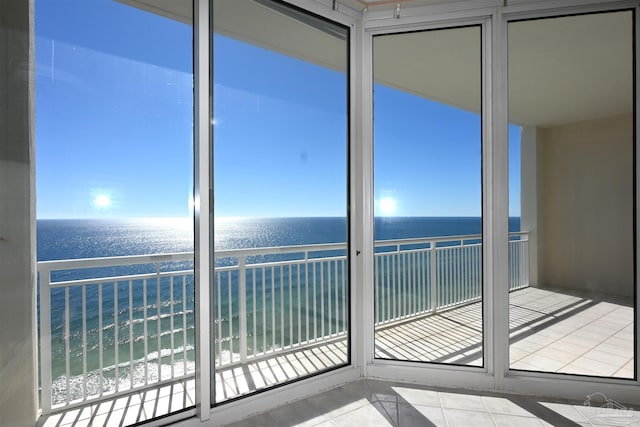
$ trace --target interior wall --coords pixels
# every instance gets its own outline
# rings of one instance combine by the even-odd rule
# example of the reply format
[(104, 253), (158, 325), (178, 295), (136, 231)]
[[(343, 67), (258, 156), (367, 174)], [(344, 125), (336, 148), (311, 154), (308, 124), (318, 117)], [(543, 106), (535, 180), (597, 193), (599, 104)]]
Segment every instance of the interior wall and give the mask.
[(538, 287), (538, 261), (537, 256), (538, 252), (537, 248), (538, 232), (538, 205), (537, 170), (539, 165), (539, 161), (537, 157), (537, 142), (538, 138), (537, 127), (521, 127), (521, 140), (520, 138), (521, 160), (520, 168), (521, 174), (521, 188), (520, 199), (521, 207), (520, 226), (522, 231), (528, 232), (529, 248), (529, 286)]
[(32, 40), (30, 33), (32, 18), (32, 1), (16, 0), (3, 0), (0, 4), (0, 273), (0, 286), (2, 293), (0, 301), (0, 348), (0, 425), (16, 427), (33, 426), (37, 417), (37, 404), (35, 318), (35, 286), (34, 231), (35, 217), (33, 198), (34, 194), (32, 111), (32, 99), (33, 82), (31, 70)]
[(633, 297), (633, 121), (631, 113), (548, 128), (539, 128), (537, 133), (538, 197), (538, 268), (540, 285), (628, 297)]

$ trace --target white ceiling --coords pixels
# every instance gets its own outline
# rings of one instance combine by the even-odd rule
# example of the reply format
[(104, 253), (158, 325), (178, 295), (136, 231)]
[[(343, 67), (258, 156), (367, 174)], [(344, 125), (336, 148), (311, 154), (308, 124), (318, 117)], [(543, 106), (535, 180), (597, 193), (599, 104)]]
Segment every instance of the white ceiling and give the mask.
[[(547, 127), (632, 111), (632, 12), (620, 12), (517, 22), (509, 24), (509, 118), (511, 122), (522, 125)], [(480, 82), (480, 34), (477, 29), (463, 28), (374, 37), (374, 77), (377, 82), (426, 98), (442, 102), (468, 110), (480, 111), (480, 95), (478, 90)]]
[[(630, 11), (518, 22), (509, 24), (509, 65), (510, 121), (521, 125), (538, 126), (552, 126), (632, 111), (632, 16)], [(423, 97), (478, 112), (480, 104), (479, 83), (480, 33), (475, 27), (376, 37), (374, 43), (375, 78), (376, 82)], [(270, 49), (334, 69), (345, 69), (345, 57), (330, 45), (343, 42), (328, 34), (306, 38), (296, 28), (305, 24), (253, 2), (233, 0), (216, 0), (215, 27), (218, 32)], [(190, 0), (117, 0), (166, 16), (187, 22), (191, 21)], [(458, 0), (411, 0), (403, 2), (407, 6), (457, 2)], [(363, 7), (366, 0), (339, 0), (344, 4)], [(391, 7), (385, 0), (375, 7)]]
[(401, 8), (408, 7), (413, 7), (435, 5), (450, 3), (454, 3), (469, 0), (394, 0), (338, 0), (340, 3), (360, 11), (368, 7), (373, 10), (384, 8), (395, 8), (400, 3)]
[[(185, 22), (191, 22), (192, 10), (192, 0), (113, 0), (123, 3), (128, 4), (165, 16)], [(470, 0), (369, 0), (337, 0), (338, 5), (343, 5), (358, 11), (362, 11), (368, 7), (372, 10), (393, 9), (399, 4), (403, 7), (413, 7), (462, 2), (467, 2)]]
[(479, 111), (481, 107), (481, 63), (480, 26), (462, 28), (379, 36), (374, 37), (373, 47), (374, 79), (377, 83), (411, 93), (426, 98), (473, 111)]
[[(348, 58), (345, 49), (345, 41), (317, 28), (313, 32), (308, 25), (296, 19), (255, 2), (249, 1), (227, 0), (216, 0), (214, 8), (214, 26), (215, 32), (316, 64), (337, 70), (346, 71)], [(251, 25), (246, 24), (247, 18), (251, 19)], [(313, 20), (312, 23), (319, 24), (318, 20)]]
[(510, 24), (508, 32), (509, 40), (509, 72), (510, 118), (513, 122), (530, 125), (548, 126), (631, 112), (633, 108), (633, 76), (632, 12), (620, 12), (518, 22)]
[[(233, 0), (216, 0), (214, 7), (214, 27), (216, 32), (237, 39), (326, 67), (338, 70), (347, 70), (347, 55), (340, 55), (344, 50), (344, 42), (321, 30), (310, 31), (307, 25), (291, 17), (262, 5), (258, 2)], [(116, 0), (151, 12), (187, 23), (191, 23), (191, 0)], [(252, 25), (247, 25), (248, 20)]]
[(191, 24), (193, 20), (192, 0), (113, 0), (115, 1), (145, 10), (150, 12), (186, 23)]

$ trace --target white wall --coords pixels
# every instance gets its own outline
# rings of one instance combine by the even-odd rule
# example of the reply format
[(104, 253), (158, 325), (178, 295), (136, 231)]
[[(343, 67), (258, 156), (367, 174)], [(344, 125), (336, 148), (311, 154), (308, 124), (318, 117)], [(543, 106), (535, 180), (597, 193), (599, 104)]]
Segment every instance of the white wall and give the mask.
[(633, 295), (633, 125), (631, 113), (549, 128), (539, 128), (537, 132), (538, 241), (539, 285), (574, 289), (628, 297)]
[(539, 161), (537, 157), (537, 146), (538, 136), (536, 127), (523, 127), (521, 130), (521, 193), (520, 197), (521, 201), (521, 230), (529, 232), (529, 264), (530, 268), (529, 277), (529, 284), (532, 286), (538, 286), (538, 251), (537, 247), (538, 233), (538, 195), (537, 178)]
[(31, 55), (32, 2), (25, 0), (1, 0), (0, 5), (0, 291), (0, 415), (0, 425), (13, 427), (33, 426), (37, 418), (36, 353), (35, 337), (34, 234), (33, 172), (34, 168), (31, 93), (33, 89), (30, 79)]

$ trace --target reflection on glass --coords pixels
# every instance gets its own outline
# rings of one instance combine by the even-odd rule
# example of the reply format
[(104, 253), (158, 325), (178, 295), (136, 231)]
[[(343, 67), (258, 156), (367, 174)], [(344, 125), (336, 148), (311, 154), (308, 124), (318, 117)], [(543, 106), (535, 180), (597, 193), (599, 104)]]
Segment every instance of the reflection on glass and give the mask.
[[(511, 147), (519, 149), (519, 154), (510, 156), (510, 168), (518, 172), (520, 184), (512, 180), (510, 191), (513, 214), (521, 217), (522, 235), (510, 241), (511, 292), (510, 297), (510, 365), (512, 369), (608, 377), (634, 378), (634, 231), (633, 64), (633, 12), (625, 11), (515, 22), (509, 23), (509, 110)], [(526, 266), (524, 275), (515, 274), (518, 267)]]
[(278, 2), (264, 1), (214, 1), (214, 124), (215, 236), (216, 264), (214, 290), (214, 313), (215, 403), (221, 402), (331, 369), (348, 363), (348, 316), (349, 312), (347, 207), (348, 97), (348, 30)]
[(481, 92), (481, 32), (479, 26), (462, 28), (376, 36), (373, 41), (375, 93), (374, 97), (375, 255), (375, 358), (482, 366), (483, 362), (482, 333), (482, 223), (481, 165), (482, 157)]
[[(40, 400), (44, 416), (53, 411), (64, 412), (78, 406), (100, 404), (101, 409), (91, 422), (100, 424), (106, 419), (114, 425), (131, 425), (193, 406), (194, 399), (194, 302), (192, 209), (193, 117), (192, 28), (188, 20), (178, 21), (111, 0), (69, 0), (62, 2), (37, 1), (35, 6), (37, 175), (37, 247), (39, 280)], [(76, 412), (63, 418), (77, 420)], [(140, 396), (147, 396), (144, 411)]]

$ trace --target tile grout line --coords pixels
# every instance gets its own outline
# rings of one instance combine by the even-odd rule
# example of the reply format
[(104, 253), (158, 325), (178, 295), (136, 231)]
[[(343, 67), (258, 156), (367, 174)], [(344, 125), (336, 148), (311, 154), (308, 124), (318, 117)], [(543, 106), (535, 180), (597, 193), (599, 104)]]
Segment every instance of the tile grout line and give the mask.
[(440, 402), (440, 407), (443, 414), (443, 418), (444, 418), (446, 426), (449, 427), (450, 427), (446, 412), (442, 399), (440, 392), (441, 391), (436, 391), (438, 398)]
[[(580, 330), (588, 330), (587, 327), (613, 312), (614, 311), (610, 311), (601, 315), (597, 318), (571, 332), (565, 334), (557, 338), (550, 343), (535, 351), (530, 353), (526, 356), (520, 358), (518, 361), (521, 361), (527, 357), (537, 354), (540, 351), (547, 348), (551, 345), (556, 343)], [(575, 357), (568, 363), (559, 360), (557, 361), (565, 364), (553, 372), (557, 373), (588, 353), (603, 343), (605, 341), (599, 341), (598, 343), (590, 347), (586, 350)], [(625, 325), (609, 336), (609, 338), (627, 327), (629, 325)], [(615, 371), (613, 375), (625, 367), (623, 365)], [(539, 355), (543, 358), (547, 356)], [(556, 360), (549, 357), (549, 359)], [(594, 360), (589, 358), (587, 358), (587, 359)], [(624, 364), (628, 363), (628, 361)], [(612, 365), (612, 367), (616, 367)]]
[(495, 426), (497, 426), (497, 423), (494, 417), (494, 415), (489, 409), (485, 400), (481, 394), (480, 398), (486, 410), (486, 413), (488, 413), (491, 419)]
[[(588, 353), (592, 351), (599, 346), (604, 343), (607, 339), (612, 337), (627, 327), (629, 325), (624, 325), (616, 331), (611, 334), (608, 338), (600, 342), (586, 351), (564, 366), (560, 369), (563, 369)], [(572, 332), (573, 333), (584, 329), (593, 324), (598, 321), (602, 320), (602, 318), (610, 314), (615, 310), (608, 312), (593, 320), (588, 324), (583, 326)], [(623, 369), (628, 362), (628, 361), (620, 367), (616, 369), (612, 375), (615, 375), (619, 370)], [(600, 360), (595, 361), (600, 362), (605, 364), (607, 363)], [(594, 360), (588, 357), (585, 357), (587, 359)], [(565, 337), (571, 334), (568, 334), (563, 337)], [(615, 368), (612, 364), (611, 366)], [(553, 341), (555, 342), (559, 340)], [(559, 370), (555, 371), (558, 372)]]

